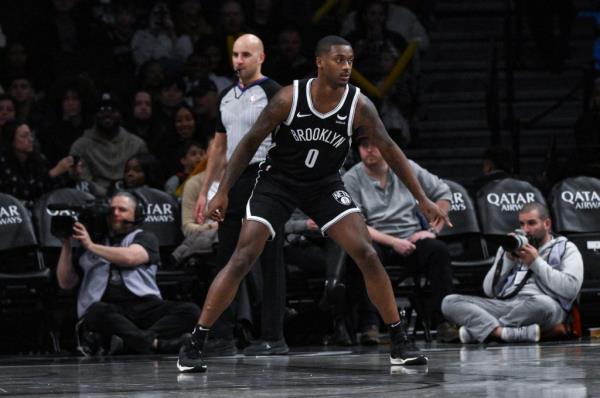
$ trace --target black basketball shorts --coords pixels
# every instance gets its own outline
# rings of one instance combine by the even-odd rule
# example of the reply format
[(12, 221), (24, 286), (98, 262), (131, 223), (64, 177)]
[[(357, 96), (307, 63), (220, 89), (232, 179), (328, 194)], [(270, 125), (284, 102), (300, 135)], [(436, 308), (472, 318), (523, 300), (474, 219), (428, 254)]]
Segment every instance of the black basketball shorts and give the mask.
[(331, 177), (319, 182), (305, 182), (284, 180), (273, 176), (268, 171), (260, 171), (254, 189), (246, 207), (246, 219), (259, 222), (267, 226), (273, 238), (277, 229), (287, 222), (291, 214), (298, 207), (321, 228), (321, 232), (325, 235), (328, 228), (347, 215), (353, 213), (359, 213), (360, 209), (355, 205), (339, 176)]

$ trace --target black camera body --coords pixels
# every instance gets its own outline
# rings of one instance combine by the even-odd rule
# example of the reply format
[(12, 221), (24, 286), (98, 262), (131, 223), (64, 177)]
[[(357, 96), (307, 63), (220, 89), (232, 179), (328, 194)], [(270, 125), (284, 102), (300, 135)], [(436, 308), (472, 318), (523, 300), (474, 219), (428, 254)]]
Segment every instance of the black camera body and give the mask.
[(519, 229), (514, 231), (514, 235), (505, 235), (500, 238), (500, 245), (504, 250), (508, 252), (515, 253), (527, 244), (531, 244), (533, 246), (537, 249), (540, 243), (536, 237), (526, 234), (523, 230)]
[(60, 239), (67, 239), (73, 235), (73, 227), (76, 221), (83, 224), (94, 241), (100, 240), (108, 235), (108, 228), (107, 217), (110, 213), (110, 208), (105, 201), (95, 201), (77, 205), (59, 204), (49, 204), (47, 209), (58, 213), (52, 216), (50, 230), (53, 235)]

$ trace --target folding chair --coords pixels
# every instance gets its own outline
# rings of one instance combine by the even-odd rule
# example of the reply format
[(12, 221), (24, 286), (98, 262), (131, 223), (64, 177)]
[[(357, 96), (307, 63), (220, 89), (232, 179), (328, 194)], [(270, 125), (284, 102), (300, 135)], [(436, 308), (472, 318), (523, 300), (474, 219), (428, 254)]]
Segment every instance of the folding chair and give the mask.
[(486, 239), (490, 253), (494, 254), (499, 246), (499, 237), (507, 234), (519, 228), (518, 214), (525, 204), (535, 202), (546, 204), (546, 201), (540, 190), (528, 182), (511, 178), (506, 178), (492, 181), (483, 186), (476, 194), (477, 209), (482, 231)]
[(565, 236), (577, 246), (583, 258), (584, 266), (584, 280), (580, 295), (582, 311), (582, 321), (585, 326), (591, 326), (592, 321), (597, 322), (597, 304), (600, 293), (600, 179), (589, 177), (581, 176), (563, 180), (555, 184), (549, 196), (550, 207), (553, 217), (554, 230)]
[(180, 206), (176, 199), (164, 191), (148, 187), (141, 187), (133, 190), (136, 195), (144, 201), (145, 219), (141, 227), (145, 230), (154, 233), (158, 239), (161, 257), (161, 263), (157, 275), (157, 282), (161, 291), (166, 298), (175, 300), (192, 301), (197, 300), (199, 296), (197, 291), (199, 287), (200, 275), (206, 271), (203, 266), (192, 269), (191, 267), (181, 268), (172, 261), (171, 253), (182, 241)]
[[(51, 233), (52, 218), (58, 214), (78, 214), (69, 210), (56, 210), (55, 206), (62, 209), (80, 207), (85, 205), (92, 206), (96, 201), (95, 197), (88, 193), (83, 192), (73, 188), (61, 188), (47, 193), (34, 202), (33, 218), (38, 238), (39, 247), (45, 263), (52, 271), (54, 291), (52, 305), (49, 311), (52, 317), (58, 347), (73, 350), (74, 335), (73, 334), (74, 326), (77, 321), (76, 312), (76, 289), (70, 290), (59, 289), (54, 277), (55, 268), (58, 263), (62, 243), (60, 239)], [(80, 242), (73, 240), (72, 245), (77, 248)], [(89, 232), (94, 235), (93, 231)]]
[[(17, 348), (22, 348), (26, 351), (37, 350), (45, 345), (44, 338), (45, 332), (49, 332), (53, 351), (58, 352), (57, 342), (50, 325), (47, 315), (48, 303), (52, 301), (51, 282), (51, 272), (45, 265), (39, 249), (37, 240), (28, 210), (19, 200), (9, 195), (0, 193), (0, 253), (0, 299), (2, 303), (0, 313), (5, 320), (11, 319), (11, 330), (18, 334), (14, 336), (18, 339), (24, 337), (20, 334), (33, 328), (22, 325), (24, 320), (32, 319), (38, 340), (38, 346), (22, 347), (18, 343)], [(31, 341), (22, 341), (23, 345), (28, 345)], [(22, 316), (25, 314), (33, 316), (31, 318)]]
[(452, 190), (452, 199), (449, 214), (453, 227), (445, 226), (437, 237), (446, 243), (450, 252), (453, 277), (457, 293), (468, 294), (481, 294), (483, 278), (493, 263), (495, 257), (488, 252), (487, 244), (480, 230), (475, 207), (469, 193), (462, 185), (450, 180), (443, 180)]

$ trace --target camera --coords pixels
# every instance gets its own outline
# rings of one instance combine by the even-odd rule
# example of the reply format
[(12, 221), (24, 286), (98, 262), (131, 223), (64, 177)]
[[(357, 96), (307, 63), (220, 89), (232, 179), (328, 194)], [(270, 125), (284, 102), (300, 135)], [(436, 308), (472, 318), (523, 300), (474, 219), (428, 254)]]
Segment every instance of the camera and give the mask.
[(57, 214), (52, 216), (50, 228), (51, 234), (60, 239), (67, 239), (73, 235), (73, 226), (77, 221), (83, 224), (94, 241), (102, 239), (108, 235), (108, 230), (107, 217), (110, 213), (110, 207), (105, 201), (98, 200), (75, 205), (63, 204), (49, 204), (47, 209)]
[(514, 235), (505, 235), (500, 238), (500, 245), (505, 251), (509, 252), (514, 253), (520, 249), (524, 246), (529, 243), (528, 237), (523, 230), (518, 229), (514, 231)]

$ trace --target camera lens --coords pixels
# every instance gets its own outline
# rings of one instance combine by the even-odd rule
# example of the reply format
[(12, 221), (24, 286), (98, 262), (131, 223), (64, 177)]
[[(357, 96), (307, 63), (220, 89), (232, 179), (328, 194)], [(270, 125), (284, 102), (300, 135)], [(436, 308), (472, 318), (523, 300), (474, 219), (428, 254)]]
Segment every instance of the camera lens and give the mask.
[(514, 235), (507, 235), (502, 237), (500, 243), (501, 247), (506, 251), (511, 252), (515, 252), (521, 248), (528, 243), (527, 237), (519, 234)]

